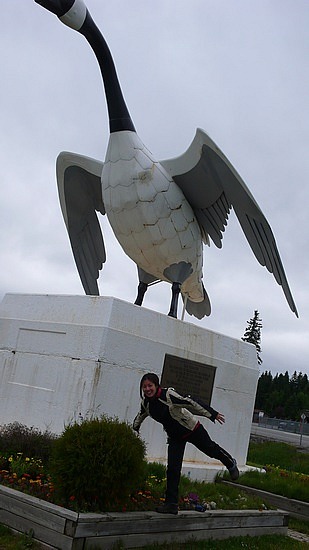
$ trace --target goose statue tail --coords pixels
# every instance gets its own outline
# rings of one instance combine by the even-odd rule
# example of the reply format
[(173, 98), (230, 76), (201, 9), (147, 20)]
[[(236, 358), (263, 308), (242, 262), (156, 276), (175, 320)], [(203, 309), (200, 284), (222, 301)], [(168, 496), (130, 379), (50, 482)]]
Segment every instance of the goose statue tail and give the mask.
[(199, 302), (194, 302), (186, 295), (181, 295), (184, 302), (186, 310), (188, 314), (200, 319), (211, 314), (211, 305), (210, 300), (206, 291), (203, 284), (203, 289), (204, 299)]

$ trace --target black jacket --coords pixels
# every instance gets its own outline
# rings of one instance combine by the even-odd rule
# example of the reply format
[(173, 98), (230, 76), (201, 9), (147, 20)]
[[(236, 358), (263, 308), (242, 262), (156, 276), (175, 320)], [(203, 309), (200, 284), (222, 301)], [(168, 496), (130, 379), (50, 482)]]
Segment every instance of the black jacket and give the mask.
[(152, 398), (143, 397), (140, 410), (133, 422), (133, 429), (138, 431), (145, 418), (149, 416), (158, 422), (162, 424), (169, 437), (176, 437), (184, 438), (189, 436), (196, 429), (199, 424), (198, 420), (193, 414), (206, 417), (214, 422), (217, 416), (218, 412), (206, 404), (196, 400), (189, 396), (182, 396), (176, 392), (173, 388), (163, 388), (159, 387), (156, 395)]

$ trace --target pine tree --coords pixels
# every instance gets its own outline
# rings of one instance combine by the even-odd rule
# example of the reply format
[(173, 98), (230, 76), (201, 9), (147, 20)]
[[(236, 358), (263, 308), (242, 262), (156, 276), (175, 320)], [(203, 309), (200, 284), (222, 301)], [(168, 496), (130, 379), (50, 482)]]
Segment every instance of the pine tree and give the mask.
[(256, 396), (255, 408), (263, 410), (265, 410), (265, 403), (272, 390), (272, 386), (273, 378), (271, 372), (265, 371), (266, 372), (262, 373), (258, 381), (257, 391)]
[(261, 337), (262, 321), (259, 317), (259, 311), (255, 309), (253, 318), (247, 321), (247, 326), (244, 335), (241, 339), (246, 342), (254, 344), (256, 348), (258, 365), (261, 365), (263, 361), (260, 356), (261, 350), (260, 341), (261, 343)]
[(296, 371), (290, 376), (288, 372), (277, 374), (273, 377), (270, 371), (265, 371), (259, 378), (256, 397), (255, 408), (263, 411), (271, 417), (295, 420), (299, 421), (300, 415), (309, 409), (309, 382), (307, 374), (297, 373)]

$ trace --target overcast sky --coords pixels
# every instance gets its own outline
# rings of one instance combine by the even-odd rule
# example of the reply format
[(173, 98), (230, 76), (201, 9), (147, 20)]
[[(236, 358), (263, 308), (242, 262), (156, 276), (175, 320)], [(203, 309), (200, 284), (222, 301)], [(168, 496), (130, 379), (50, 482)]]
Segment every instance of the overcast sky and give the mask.
[[(197, 127), (204, 129), (223, 151), (245, 181), (272, 227), (292, 293), (299, 312), (299, 320), (290, 310), (283, 293), (271, 274), (257, 262), (232, 211), (220, 251), (213, 245), (204, 252), (204, 282), (212, 303), (212, 315), (200, 321), (186, 315), (185, 320), (236, 338), (242, 337), (248, 321), (257, 308), (262, 320), (262, 371), (309, 373), (309, 240), (308, 236), (309, 176), (309, 86), (308, 69), (309, 47), (309, 0), (155, 0), (88, 0), (86, 4), (111, 48), (126, 101), (139, 136), (159, 160), (181, 155), (192, 141)], [(0, 299), (7, 293), (83, 294), (60, 210), (55, 179), (55, 161), (59, 151), (66, 150), (104, 160), (109, 133), (105, 98), (99, 69), (92, 50), (82, 36), (65, 26), (53, 15), (30, 0), (1, 1), (2, 17), (0, 40), (1, 87), (0, 92), (1, 147), (0, 262)], [(100, 294), (135, 302), (137, 279), (135, 266), (118, 245), (106, 218), (100, 216), (108, 259), (99, 279)], [(144, 306), (163, 313), (168, 313), (171, 289), (166, 282), (149, 288)]]

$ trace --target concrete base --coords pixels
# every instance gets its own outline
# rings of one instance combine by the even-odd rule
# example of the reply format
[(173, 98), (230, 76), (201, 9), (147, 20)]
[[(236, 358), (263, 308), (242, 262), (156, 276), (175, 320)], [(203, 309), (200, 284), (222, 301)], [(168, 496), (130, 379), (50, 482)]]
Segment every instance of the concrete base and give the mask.
[[(211, 405), (226, 416), (226, 423), (222, 426), (201, 418), (211, 437), (235, 457), (240, 467), (245, 466), (249, 441), (256, 386), (259, 375), (255, 348), (243, 342), (111, 297), (32, 295), (6, 294), (0, 306), (0, 416), (2, 424), (18, 421), (27, 425), (60, 433), (66, 424), (80, 418), (104, 413), (131, 422), (139, 409), (139, 384), (142, 374), (150, 371), (161, 375), (165, 354), (168, 354), (216, 367)], [(147, 454), (150, 461), (166, 462), (166, 437), (160, 425), (147, 418), (141, 429), (141, 436), (147, 441)], [(203, 454), (188, 443), (184, 461), (184, 471), (203, 480), (223, 466)]]

